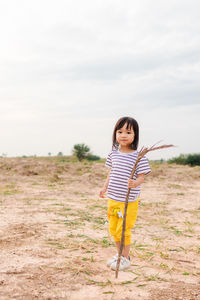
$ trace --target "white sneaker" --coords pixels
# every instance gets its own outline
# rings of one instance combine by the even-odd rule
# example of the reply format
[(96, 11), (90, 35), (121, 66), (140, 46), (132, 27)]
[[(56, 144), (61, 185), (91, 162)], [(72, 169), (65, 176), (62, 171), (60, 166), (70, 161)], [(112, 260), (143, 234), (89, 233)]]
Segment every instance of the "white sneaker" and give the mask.
[[(130, 267), (131, 264), (129, 259), (125, 258), (126, 257), (121, 256), (120, 264), (119, 266), (119, 270), (124, 270)], [(117, 264), (117, 258), (116, 261), (113, 262), (110, 266), (112, 270), (116, 270)]]
[(117, 262), (118, 256), (118, 252), (117, 254), (107, 261), (107, 266), (111, 266), (111, 264), (115, 262), (116, 260)]

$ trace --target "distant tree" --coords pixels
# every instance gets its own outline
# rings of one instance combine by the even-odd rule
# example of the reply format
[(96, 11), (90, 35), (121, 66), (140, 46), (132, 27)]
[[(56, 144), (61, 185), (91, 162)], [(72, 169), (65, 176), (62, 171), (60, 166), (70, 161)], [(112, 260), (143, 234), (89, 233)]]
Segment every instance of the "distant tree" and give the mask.
[(87, 157), (88, 152), (89, 154), (90, 149), (87, 145), (83, 144), (78, 144), (74, 145), (73, 149), (73, 153), (78, 159), (80, 161)]
[(50, 153), (49, 151), (48, 156), (51, 156), (51, 152)]
[(64, 153), (60, 152), (56, 155), (59, 156), (63, 156), (63, 154)]
[(86, 156), (86, 159), (89, 161), (93, 161), (100, 160), (100, 157), (96, 155), (94, 155), (90, 153)]

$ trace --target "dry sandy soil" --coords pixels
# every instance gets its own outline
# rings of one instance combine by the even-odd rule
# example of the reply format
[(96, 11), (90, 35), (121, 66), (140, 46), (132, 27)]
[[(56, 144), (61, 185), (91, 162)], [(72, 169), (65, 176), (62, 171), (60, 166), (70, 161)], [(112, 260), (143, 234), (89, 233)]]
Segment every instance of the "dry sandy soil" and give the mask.
[(200, 226), (200, 167), (194, 167), (152, 163), (152, 173), (146, 177), (141, 197), (141, 204), (137, 221), (134, 229), (131, 250), (131, 269), (124, 271), (120, 271), (116, 280), (115, 273), (106, 266), (106, 260), (115, 254), (115, 248), (107, 229), (106, 212), (107, 200), (98, 198), (98, 194), (106, 176), (106, 169), (103, 163), (76, 162), (66, 157), (50, 157), (48, 158), (0, 158), (0, 267), (0, 299), (27, 299), (106, 300), (122, 300), (141, 299), (160, 300), (183, 299), (189, 300), (200, 299)]

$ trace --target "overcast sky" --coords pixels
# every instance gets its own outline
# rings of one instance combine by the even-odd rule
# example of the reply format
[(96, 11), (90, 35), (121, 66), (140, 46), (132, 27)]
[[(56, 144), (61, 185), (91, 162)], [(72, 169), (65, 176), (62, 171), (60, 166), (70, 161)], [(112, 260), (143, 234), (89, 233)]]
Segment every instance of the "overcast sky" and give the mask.
[(94, 154), (106, 157), (111, 148), (112, 131), (117, 120), (122, 116), (132, 116), (138, 120), (140, 127), (140, 146), (150, 146), (160, 140), (178, 146), (173, 149), (160, 150), (148, 156), (152, 159), (169, 158), (184, 153), (198, 153), (200, 148), (199, 132), (200, 128), (200, 2), (196, 0), (170, 0), (166, 1), (154, 0), (123, 1), (115, 0), (33, 0), (0, 0), (0, 119), (1, 137), (0, 155), (14, 156), (29, 155), (47, 155), (50, 151), (54, 156), (60, 151), (67, 155), (71, 154), (74, 143), (86, 143)]

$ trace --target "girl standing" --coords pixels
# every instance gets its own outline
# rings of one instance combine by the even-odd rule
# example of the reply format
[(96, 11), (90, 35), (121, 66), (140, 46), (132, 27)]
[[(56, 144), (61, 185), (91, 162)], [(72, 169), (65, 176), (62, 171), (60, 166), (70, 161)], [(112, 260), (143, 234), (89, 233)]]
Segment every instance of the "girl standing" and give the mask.
[(134, 226), (137, 216), (140, 193), (140, 185), (143, 183), (145, 175), (151, 172), (147, 158), (144, 156), (138, 164), (133, 179), (129, 179), (138, 154), (137, 150), (139, 138), (139, 127), (137, 121), (130, 117), (123, 117), (118, 120), (113, 131), (113, 147), (107, 158), (105, 165), (110, 169), (106, 180), (102, 190), (100, 192), (100, 197), (104, 199), (104, 195), (107, 191), (108, 201), (108, 211), (107, 211), (109, 222), (109, 233), (113, 236), (117, 250), (117, 254), (107, 261), (107, 265), (111, 267), (111, 269), (116, 270), (117, 261), (120, 245), (122, 230), (124, 207), (126, 196), (129, 188), (131, 188), (128, 204), (126, 220), (125, 241), (125, 246), (124, 246), (120, 263), (119, 270), (127, 269), (130, 265), (130, 259), (129, 254), (131, 242), (131, 230)]

